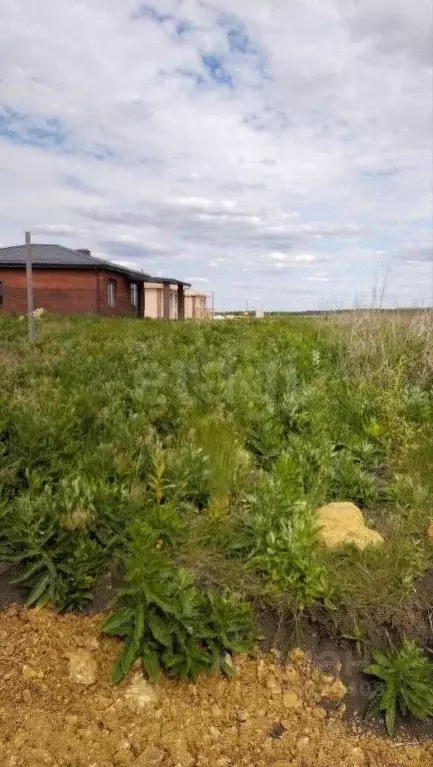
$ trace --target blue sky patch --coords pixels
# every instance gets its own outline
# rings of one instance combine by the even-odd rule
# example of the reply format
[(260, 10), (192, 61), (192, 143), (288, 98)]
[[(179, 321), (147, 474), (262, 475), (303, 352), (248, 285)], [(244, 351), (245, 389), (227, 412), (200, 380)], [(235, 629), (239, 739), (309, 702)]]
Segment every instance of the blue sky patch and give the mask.
[(160, 25), (166, 25), (170, 21), (170, 25), (166, 30), (175, 36), (182, 38), (189, 32), (196, 28), (192, 22), (186, 19), (178, 18), (174, 15), (169, 13), (161, 13), (155, 6), (147, 4), (141, 4), (137, 10), (133, 12), (132, 19), (136, 21), (147, 20)]
[(48, 118), (32, 116), (18, 112), (7, 107), (0, 107), (0, 136), (11, 142), (16, 144), (36, 146), (36, 147), (57, 148), (62, 147), (66, 142), (68, 137), (68, 133), (60, 120), (56, 118)]
[(223, 85), (233, 89), (233, 79), (231, 74), (227, 71), (223, 56), (213, 54), (211, 55), (202, 55), (201, 58), (203, 65), (207, 73), (212, 80), (219, 85)]
[(88, 147), (83, 145), (81, 141), (74, 140), (71, 133), (60, 119), (20, 113), (6, 106), (0, 106), (0, 137), (14, 144), (22, 146), (30, 146), (50, 150), (56, 150), (64, 154), (83, 154), (100, 161), (112, 160), (116, 156), (110, 147), (101, 143), (96, 143)]
[(256, 48), (253, 44), (244, 24), (236, 15), (221, 15), (218, 21), (219, 26), (225, 29), (227, 37), (228, 46), (231, 53), (247, 54), (256, 52)]
[(228, 50), (231, 55), (248, 57), (250, 63), (259, 73), (261, 77), (269, 78), (269, 55), (267, 51), (257, 40), (253, 39), (242, 19), (235, 14), (223, 14), (219, 16), (217, 23), (226, 32)]
[(145, 4), (141, 4), (137, 10), (133, 12), (132, 16), (133, 20), (147, 19), (153, 21), (157, 23), (162, 24), (173, 19), (173, 16), (170, 14), (164, 14), (159, 12), (154, 6)]
[(185, 19), (181, 19), (175, 22), (175, 29), (176, 33), (179, 37), (183, 37), (185, 35), (189, 32), (194, 30), (196, 27), (192, 23)]

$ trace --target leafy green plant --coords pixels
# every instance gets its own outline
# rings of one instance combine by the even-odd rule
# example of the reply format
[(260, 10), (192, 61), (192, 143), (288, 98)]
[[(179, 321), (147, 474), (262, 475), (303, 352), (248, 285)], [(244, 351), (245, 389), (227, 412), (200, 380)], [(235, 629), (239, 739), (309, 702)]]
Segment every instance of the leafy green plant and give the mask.
[(12, 582), (27, 591), (27, 604), (40, 608), (50, 602), (61, 610), (85, 607), (92, 598), (92, 589), (97, 572), (110, 551), (110, 542), (102, 535), (94, 518), (96, 513), (89, 486), (78, 479), (66, 480), (56, 488), (48, 485), (21, 496), (2, 513), (2, 531), (0, 539), (3, 559), (18, 566), (19, 572)]
[(296, 611), (302, 611), (318, 600), (323, 600), (329, 608), (333, 607), (333, 596), (325, 569), (318, 560), (317, 530), (314, 517), (302, 501), (295, 502), (290, 499), (291, 474), (289, 466), (289, 485), (284, 481), (283, 476), (276, 471), (273, 476), (263, 475), (255, 495), (247, 498), (247, 512), (243, 521), (243, 527), (239, 532), (239, 545), (243, 546), (247, 567), (263, 573), (268, 581), (268, 593), (279, 594), (287, 593)]
[(408, 712), (419, 719), (424, 720), (433, 715), (433, 665), (423, 654), (421, 650), (413, 640), (405, 639), (401, 648), (397, 649), (392, 648), (385, 652), (374, 650), (372, 654), (375, 662), (365, 669), (365, 673), (379, 679), (380, 683), (369, 709), (369, 714), (374, 715), (384, 711), (387, 730), (391, 736), (394, 731), (396, 715), (400, 712), (404, 717)]
[(114, 666), (111, 679), (112, 684), (117, 684), (127, 673), (137, 658), (141, 659), (145, 671), (151, 681), (157, 680), (164, 671), (171, 676), (181, 679), (193, 678), (200, 673), (220, 670), (228, 674), (232, 671), (231, 664), (227, 662), (226, 653), (251, 651), (254, 639), (250, 606), (231, 596), (220, 595), (213, 591), (202, 591), (194, 585), (189, 572), (175, 567), (160, 548), (155, 532), (144, 522), (131, 529), (128, 552), (125, 558), (126, 584), (118, 593), (119, 607), (101, 628), (105, 634), (124, 637), (124, 646)]
[(168, 501), (176, 503), (184, 501), (193, 503), (201, 508), (206, 504), (210, 494), (209, 479), (208, 458), (200, 447), (195, 447), (190, 438), (180, 444), (177, 443), (171, 447), (163, 447), (161, 440), (157, 438), (151, 454), (151, 468), (148, 479), (148, 489), (156, 504), (163, 504)]

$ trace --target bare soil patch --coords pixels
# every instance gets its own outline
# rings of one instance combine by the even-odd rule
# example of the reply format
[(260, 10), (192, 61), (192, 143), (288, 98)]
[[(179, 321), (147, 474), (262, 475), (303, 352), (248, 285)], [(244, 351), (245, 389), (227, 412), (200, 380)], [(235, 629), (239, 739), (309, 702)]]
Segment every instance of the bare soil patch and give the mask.
[[(433, 743), (406, 745), (377, 737), (359, 726), (349, 726), (343, 722), (345, 708), (342, 684), (313, 669), (302, 653), (294, 651), (287, 664), (280, 664), (271, 654), (259, 660), (237, 659), (238, 676), (231, 682), (218, 677), (200, 678), (196, 684), (182, 684), (167, 680), (154, 687), (151, 699), (142, 709), (133, 705), (134, 672), (117, 687), (111, 688), (108, 681), (111, 665), (118, 651), (118, 642), (99, 635), (100, 616), (84, 617), (32, 611), (13, 606), (0, 615), (0, 750), (2, 767), (153, 767), (352, 767), (430, 767), (433, 763)], [(88, 653), (96, 664), (96, 683), (87, 685), (78, 683), (69, 677), (70, 655)]]

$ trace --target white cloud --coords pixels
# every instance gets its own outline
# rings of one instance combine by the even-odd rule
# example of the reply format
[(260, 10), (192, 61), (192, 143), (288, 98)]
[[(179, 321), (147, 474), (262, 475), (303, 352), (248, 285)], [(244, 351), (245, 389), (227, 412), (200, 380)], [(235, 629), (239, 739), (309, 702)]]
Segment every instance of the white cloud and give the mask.
[[(45, 237), (170, 275), (200, 274), (232, 309), (246, 301), (243, 273), (258, 281), (265, 308), (311, 308), (326, 299), (351, 304), (358, 292), (374, 285), (379, 265), (390, 259), (405, 271), (393, 294), (400, 302), (418, 302), (430, 266), (431, 196), (431, 6), (428, 0), (378, 0), (287, 3), (216, 0), (211, 4), (190, 0), (124, 0), (74, 0), (3, 0), (0, 9), (0, 185), (0, 238), (6, 245), (22, 241), (23, 230), (31, 228), (34, 238)], [(326, 261), (327, 275), (305, 272)]]
[(46, 224), (44, 225), (38, 225), (33, 228), (33, 233), (39, 235), (47, 235), (51, 237), (70, 237), (77, 236), (79, 232), (77, 228), (73, 226), (66, 224)]

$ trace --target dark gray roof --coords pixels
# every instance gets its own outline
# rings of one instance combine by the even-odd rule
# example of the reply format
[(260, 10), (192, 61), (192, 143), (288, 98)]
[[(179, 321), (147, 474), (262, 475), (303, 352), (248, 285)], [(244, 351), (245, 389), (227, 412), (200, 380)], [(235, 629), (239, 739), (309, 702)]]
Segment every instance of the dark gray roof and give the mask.
[[(76, 250), (55, 244), (40, 244), (32, 243), (31, 248), (32, 262), (33, 266), (41, 268), (98, 269), (108, 269), (122, 274), (133, 279), (149, 282), (167, 282), (184, 286), (189, 284), (179, 280), (170, 278), (152, 277), (148, 274), (137, 270), (132, 270), (115, 263), (94, 257), (90, 252), (83, 249)], [(19, 245), (0, 248), (0, 267), (24, 267), (26, 263), (26, 245)]]
[[(32, 263), (36, 266), (60, 266), (67, 267), (92, 266), (95, 261), (99, 262), (98, 260), (82, 251), (74, 250), (60, 245), (52, 244), (31, 244)], [(13, 246), (0, 248), (0, 264), (11, 266), (25, 266), (26, 260), (26, 245)]]

